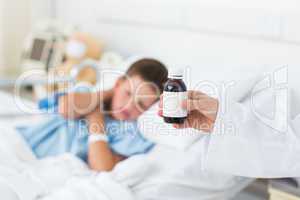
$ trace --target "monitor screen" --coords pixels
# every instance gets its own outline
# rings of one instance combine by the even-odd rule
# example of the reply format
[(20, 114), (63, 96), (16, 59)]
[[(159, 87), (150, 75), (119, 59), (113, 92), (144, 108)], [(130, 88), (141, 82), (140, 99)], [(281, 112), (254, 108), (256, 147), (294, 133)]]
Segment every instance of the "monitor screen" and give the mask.
[(40, 39), (34, 39), (31, 52), (30, 59), (32, 60), (41, 61), (44, 49), (46, 45), (46, 40)]

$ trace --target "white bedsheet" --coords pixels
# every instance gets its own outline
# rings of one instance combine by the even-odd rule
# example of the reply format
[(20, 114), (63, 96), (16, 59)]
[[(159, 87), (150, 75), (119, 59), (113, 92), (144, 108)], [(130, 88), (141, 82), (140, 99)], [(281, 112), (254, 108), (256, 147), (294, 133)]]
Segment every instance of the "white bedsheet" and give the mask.
[(0, 192), (4, 191), (5, 199), (1, 194), (1, 199), (14, 200), (18, 197), (22, 200), (32, 200), (37, 198), (50, 200), (63, 199), (82, 200), (80, 199), (92, 200), (97, 199), (104, 200), (109, 199), (116, 200), (138, 199), (175, 200), (183, 199), (194, 200), (229, 199), (243, 188), (253, 180), (209, 171), (203, 171), (200, 169), (201, 159), (199, 156), (205, 147), (204, 140), (200, 140), (191, 147), (185, 151), (176, 150), (164, 146), (158, 145), (148, 154), (144, 155), (134, 156), (118, 164), (112, 172), (97, 174), (88, 170), (85, 164), (73, 156), (67, 154), (37, 161), (28, 147), (15, 131), (13, 127), (17, 124), (23, 123), (32, 124), (37, 123), (42, 117), (31, 116), (31, 117), (8, 119), (0, 119)]
[[(130, 172), (126, 170), (127, 177), (122, 175), (125, 173), (96, 173), (88, 169), (84, 162), (69, 154), (48, 158), (41, 160), (37, 160), (24, 142), (15, 131), (12, 127), (8, 127), (6, 123), (0, 122), (0, 128), (1, 132), (0, 137), (0, 183), (5, 183), (20, 200), (33, 200), (38, 198), (50, 200), (64, 199), (69, 198), (75, 200), (85, 199), (90, 200), (99, 199), (103, 200), (110, 199), (108, 200), (120, 199), (129, 200), (133, 199), (133, 195), (130, 189), (123, 182), (133, 183), (137, 180), (135, 175), (131, 180)], [(134, 158), (131, 162), (131, 167), (135, 172), (139, 167), (133, 167), (142, 163)], [(118, 171), (122, 171), (121, 166)], [(137, 177), (142, 178), (142, 175)]]

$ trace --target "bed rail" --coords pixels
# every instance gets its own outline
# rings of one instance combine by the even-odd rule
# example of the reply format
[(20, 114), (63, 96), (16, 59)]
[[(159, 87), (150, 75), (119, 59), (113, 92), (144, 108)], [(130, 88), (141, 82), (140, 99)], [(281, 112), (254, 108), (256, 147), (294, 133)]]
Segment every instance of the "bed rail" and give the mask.
[(0, 89), (10, 87), (15, 87), (16, 85), (21, 86), (29, 86), (44, 85), (58, 83), (75, 83), (78, 75), (79, 75), (80, 71), (87, 67), (92, 67), (96, 72), (96, 79), (98, 83), (99, 77), (99, 66), (97, 60), (87, 59), (80, 63), (81, 64), (75, 65), (73, 66), (69, 76), (61, 77), (56, 77), (49, 79), (48, 77), (29, 79), (31, 80), (23, 79), (21, 78), (23, 77), (19, 77), (15, 79), (3, 78), (5, 79), (0, 79)]

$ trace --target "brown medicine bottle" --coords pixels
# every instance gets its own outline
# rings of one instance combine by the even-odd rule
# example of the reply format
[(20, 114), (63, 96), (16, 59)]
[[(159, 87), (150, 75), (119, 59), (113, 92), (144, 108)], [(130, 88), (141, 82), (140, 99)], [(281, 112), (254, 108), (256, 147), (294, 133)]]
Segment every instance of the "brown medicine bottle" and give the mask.
[(181, 69), (173, 69), (169, 70), (168, 80), (166, 83), (164, 87), (163, 96), (163, 117), (165, 122), (168, 123), (175, 123), (180, 124), (184, 122), (184, 121), (187, 117), (187, 111), (182, 108), (181, 105), (183, 100), (187, 99), (187, 89), (185, 84), (183, 81), (183, 70)]

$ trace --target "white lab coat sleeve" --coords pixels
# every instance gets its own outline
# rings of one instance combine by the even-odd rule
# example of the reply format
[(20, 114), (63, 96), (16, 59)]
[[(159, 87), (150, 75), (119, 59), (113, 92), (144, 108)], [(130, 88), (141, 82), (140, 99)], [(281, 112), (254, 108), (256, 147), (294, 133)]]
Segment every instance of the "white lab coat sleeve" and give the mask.
[(249, 90), (248, 95), (239, 100), (229, 97), (225, 107), (219, 109), (219, 110), (214, 132), (206, 138), (207, 142), (206, 152), (204, 151), (203, 169), (214, 170), (240, 176), (265, 178), (286, 177), (300, 177), (300, 119), (299, 115), (291, 115), (298, 100), (294, 99), (293, 90), (288, 87), (274, 87), (268, 88), (261, 87), (255, 92)]

